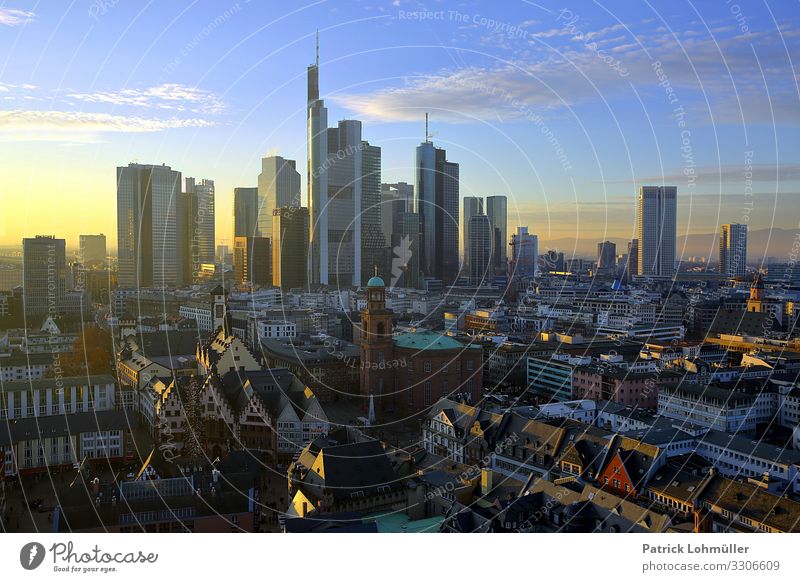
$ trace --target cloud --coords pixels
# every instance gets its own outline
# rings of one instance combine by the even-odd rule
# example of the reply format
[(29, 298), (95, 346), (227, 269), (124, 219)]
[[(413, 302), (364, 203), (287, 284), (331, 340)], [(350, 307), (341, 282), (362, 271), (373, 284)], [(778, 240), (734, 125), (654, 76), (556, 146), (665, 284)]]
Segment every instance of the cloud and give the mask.
[(162, 131), (170, 129), (213, 126), (213, 123), (202, 119), (157, 119), (96, 113), (29, 110), (0, 111), (0, 141), (55, 141), (81, 143), (97, 141), (99, 135), (109, 133), (142, 133)]
[(219, 114), (226, 108), (224, 102), (213, 93), (196, 88), (178, 84), (164, 84), (142, 89), (134, 88), (124, 89), (117, 91), (86, 93), (70, 93), (67, 97), (90, 103), (101, 103), (119, 106), (128, 106), (179, 111), (188, 111), (207, 114)]
[(333, 95), (331, 100), (369, 120), (394, 122), (416, 120), (422, 110), (438, 111), (439, 117), (452, 122), (464, 122), (472, 119), (521, 119), (533, 110), (543, 114), (557, 109), (606, 100), (614, 107), (615, 98), (636, 99), (632, 86), (657, 112), (670, 105), (652, 64), (658, 61), (677, 97), (698, 123), (732, 124), (747, 123), (772, 123), (774, 113), (776, 123), (800, 123), (800, 113), (793, 69), (779, 36), (789, 43), (786, 32), (764, 31), (748, 34), (710, 35), (667, 30), (659, 31), (636, 30), (636, 38), (629, 32), (622, 36), (614, 35), (625, 30), (621, 25), (612, 25), (595, 31), (577, 34), (566, 28), (551, 28), (529, 34), (524, 42), (504, 42), (503, 47), (512, 46), (512, 55), (503, 49), (494, 63), (467, 64), (464, 68), (448, 68), (409, 76), (404, 83), (367, 93)]
[[(719, 183), (737, 183), (742, 186), (746, 180), (754, 182), (766, 182), (770, 183), (796, 181), (800, 180), (800, 163), (791, 163), (752, 165), (745, 166), (745, 160), (742, 160), (742, 164), (737, 166), (729, 165), (700, 167), (695, 169), (695, 180), (698, 185), (707, 185), (712, 186)], [(655, 184), (668, 183), (686, 183), (687, 176), (681, 171), (672, 171), (663, 175), (654, 175), (622, 180), (606, 180), (605, 183), (633, 183), (640, 184), (651, 183)]]
[(30, 11), (0, 7), (0, 25), (11, 26), (20, 26), (35, 19), (35, 13)]

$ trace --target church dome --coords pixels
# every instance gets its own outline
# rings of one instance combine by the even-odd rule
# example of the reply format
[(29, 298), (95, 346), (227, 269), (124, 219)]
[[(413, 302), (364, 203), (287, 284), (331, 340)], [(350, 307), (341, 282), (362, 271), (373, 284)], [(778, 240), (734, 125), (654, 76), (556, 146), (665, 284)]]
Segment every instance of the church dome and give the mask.
[(370, 278), (367, 284), (367, 287), (385, 287), (385, 283), (384, 283), (383, 279), (376, 275)]

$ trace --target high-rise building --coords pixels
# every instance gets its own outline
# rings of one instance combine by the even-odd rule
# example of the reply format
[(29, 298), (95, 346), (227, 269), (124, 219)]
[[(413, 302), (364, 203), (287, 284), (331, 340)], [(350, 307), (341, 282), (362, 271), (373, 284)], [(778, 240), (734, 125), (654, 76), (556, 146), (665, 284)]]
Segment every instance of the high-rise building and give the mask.
[(213, 265), (215, 261), (215, 189), (213, 180), (206, 179), (196, 180), (188, 176), (186, 180), (185, 192), (190, 195), (191, 212), (190, 233), (190, 245), (192, 262), (201, 265)]
[(447, 284), (454, 282), (458, 275), (459, 263), (459, 164), (446, 160), (446, 150), (435, 147), (428, 138), (426, 126), (426, 140), (416, 148), (415, 171), (415, 209), (420, 217), (421, 247), (421, 271), (427, 277), (432, 277), (440, 280)]
[(285, 159), (279, 156), (267, 156), (262, 159), (262, 170), (258, 177), (258, 212), (257, 235), (263, 237), (271, 238), (273, 213), (276, 208), (300, 206), (300, 188), (301, 180), (300, 175), (296, 168), (295, 160)]
[(483, 205), (483, 199), (475, 196), (465, 196), (463, 199), (463, 213), (461, 218), (462, 222), (461, 235), (461, 248), (464, 270), (468, 272), (470, 268), (469, 253), (469, 247), (470, 235), (469, 231), (470, 225), (470, 220), (472, 216), (484, 214)]
[(492, 259), (492, 264), (493, 268), (496, 273), (507, 273), (507, 252), (506, 245), (508, 244), (507, 223), (507, 197), (499, 195), (497, 196), (488, 196), (486, 199), (486, 213), (490, 221), (494, 243), (494, 247)]
[(188, 217), (181, 204), (181, 173), (165, 165), (142, 165), (133, 163), (117, 169), (117, 209), (119, 286), (124, 287), (173, 287), (182, 284), (186, 275), (184, 268), (187, 250), (183, 244), (179, 244), (179, 233), (191, 230), (185, 223)]
[(728, 277), (736, 277), (743, 276), (746, 272), (747, 238), (747, 224), (723, 224), (720, 231), (719, 252), (720, 273)]
[(234, 191), (233, 214), (233, 236), (238, 237), (257, 236), (258, 214), (259, 200), (257, 187), (236, 187)]
[(307, 274), (308, 274), (309, 209), (302, 207), (284, 207), (273, 210), (272, 269), (273, 285), (285, 291), (294, 288), (308, 288)]
[(107, 258), (106, 251), (106, 236), (103, 234), (95, 235), (79, 235), (79, 261), (86, 265), (95, 262), (105, 262)]
[(49, 236), (40, 235), (33, 238), (23, 238), (23, 293), (24, 309), (27, 315), (37, 315), (58, 314), (62, 308), (66, 291), (66, 265), (65, 240)]
[(413, 212), (414, 206), (414, 193), (413, 186), (404, 182), (393, 184), (381, 184), (381, 225), (385, 240), (390, 246), (394, 245), (393, 241), (393, 235), (400, 232), (401, 214), (407, 212)]
[(261, 287), (273, 285), (272, 262), (271, 239), (264, 237), (235, 237), (233, 257), (234, 267), (235, 284), (250, 287)]
[[(367, 261), (371, 260), (381, 239), (380, 224), (380, 210), (374, 208), (380, 199), (380, 149), (372, 146), (361, 138), (361, 122), (356, 120), (342, 120), (337, 127), (327, 128), (327, 109), (319, 95), (319, 43), (317, 42), (316, 62), (307, 69), (307, 86), (308, 197), (310, 216), (310, 283), (340, 287), (361, 286), (363, 251), (367, 249)], [(363, 240), (363, 232), (371, 233), (368, 240)], [(364, 209), (370, 210), (365, 218)]]
[(469, 238), (469, 254), (471, 267), (469, 280), (471, 285), (491, 284), (493, 277), (493, 268), (491, 261), (494, 251), (493, 247), (494, 240), (492, 227), (488, 216), (483, 214), (477, 214), (470, 217)]
[(611, 272), (615, 270), (616, 262), (616, 244), (610, 241), (604, 241), (597, 244), (597, 252), (596, 267), (598, 271)]
[(511, 267), (511, 277), (527, 277), (529, 278), (538, 276), (538, 239), (537, 235), (529, 234), (528, 227), (523, 226), (519, 226), (516, 233), (512, 235), (511, 248), (512, 248)]
[(627, 259), (624, 279), (629, 282), (631, 281), (634, 275), (638, 274), (638, 262), (639, 250), (638, 239), (633, 239), (627, 243)]
[(387, 243), (382, 227), (381, 203), (382, 199), (381, 188), (381, 148), (371, 145), (367, 142), (363, 142), (361, 169), (361, 272), (360, 281), (367, 281), (374, 273), (374, 267), (378, 267), (379, 272), (384, 273), (384, 260)]
[(672, 277), (675, 269), (675, 256), (677, 224), (677, 186), (642, 186), (639, 191), (637, 208), (638, 216), (638, 242), (639, 246), (638, 261), (638, 274), (647, 277)]

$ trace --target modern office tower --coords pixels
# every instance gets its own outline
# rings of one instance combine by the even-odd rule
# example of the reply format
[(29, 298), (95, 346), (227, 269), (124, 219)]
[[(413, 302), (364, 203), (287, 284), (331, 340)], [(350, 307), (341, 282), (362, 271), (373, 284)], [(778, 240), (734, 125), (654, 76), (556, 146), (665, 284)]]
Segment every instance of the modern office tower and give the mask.
[(720, 231), (719, 252), (720, 273), (729, 277), (734, 277), (743, 276), (746, 272), (747, 236), (747, 224), (723, 224)]
[(627, 246), (627, 258), (625, 278), (629, 283), (635, 275), (638, 274), (638, 262), (639, 250), (638, 239), (632, 239)]
[(82, 264), (87, 265), (93, 262), (106, 262), (107, 257), (106, 252), (106, 238), (104, 234), (96, 235), (79, 235), (79, 259)]
[(371, 145), (367, 142), (363, 142), (361, 168), (361, 273), (360, 278), (363, 283), (374, 275), (374, 269), (377, 265), (380, 274), (384, 272), (387, 241), (382, 228), (381, 203), (382, 199), (381, 184), (381, 148)]
[(494, 235), (488, 215), (476, 214), (470, 218), (469, 238), (468, 242), (471, 267), (469, 280), (472, 285), (490, 284), (493, 278), (493, 269), (491, 262), (494, 250)]
[(197, 181), (192, 178), (186, 178), (187, 184), (190, 180), (193, 185), (192, 195), (192, 216), (193, 222), (192, 231), (193, 249), (196, 249), (198, 262), (206, 265), (215, 263), (215, 189), (213, 180), (205, 179)]
[(610, 241), (604, 241), (597, 244), (597, 252), (596, 267), (598, 271), (611, 272), (615, 271), (616, 259), (616, 244)]
[(267, 156), (262, 159), (262, 170), (258, 177), (258, 215), (257, 232), (258, 236), (271, 238), (272, 222), (273, 213), (276, 208), (300, 206), (300, 175), (296, 168), (295, 160), (285, 159), (279, 156)]
[(507, 227), (507, 196), (488, 196), (486, 199), (486, 213), (491, 224), (494, 242), (494, 247), (492, 259), (492, 264), (496, 273), (507, 273), (507, 251), (506, 246), (508, 242)]
[(328, 174), (326, 169), (328, 157), (327, 128), (327, 109), (319, 95), (319, 39), (317, 34), (315, 63), (307, 68), (307, 175), (310, 239), (310, 254), (308, 280), (310, 284), (328, 284)]
[[(319, 96), (319, 42), (315, 64), (309, 66), (307, 73), (307, 92), (308, 190), (310, 218), (310, 250), (311, 254), (309, 278), (311, 284), (332, 285), (339, 287), (360, 286), (362, 271), (362, 235), (364, 182), (365, 170), (370, 175), (369, 198), (376, 202), (380, 194), (380, 176), (373, 182), (379, 161), (379, 150), (361, 139), (361, 122), (354, 120), (340, 121), (337, 127), (327, 128), (327, 110)], [(372, 212), (367, 220), (367, 230), (372, 231), (381, 215)], [(374, 249), (375, 239), (371, 238), (367, 248)]]
[(186, 249), (179, 245), (179, 231), (187, 228), (181, 223), (187, 218), (186, 214), (177, 212), (181, 196), (181, 173), (165, 165), (150, 165), (130, 164), (125, 167), (117, 167), (117, 201), (119, 286), (124, 287), (172, 287), (182, 284), (185, 274), (183, 270)]
[[(420, 226), (419, 215), (414, 212), (402, 212), (399, 216), (399, 227), (392, 239), (392, 259), (390, 271), (391, 287), (420, 288), (419, 254), (420, 242)], [(397, 267), (402, 271), (402, 275), (397, 276)]]
[(23, 238), (23, 297), (25, 313), (29, 315), (42, 315), (57, 314), (62, 309), (66, 290), (66, 277), (67, 271), (66, 264), (65, 239), (57, 239), (53, 236), (38, 235), (34, 238)]
[(639, 191), (638, 200), (638, 242), (639, 246), (638, 261), (638, 274), (647, 277), (673, 277), (675, 266), (676, 228), (677, 212), (677, 186), (642, 186)]
[(401, 232), (402, 213), (413, 212), (414, 208), (413, 185), (402, 182), (394, 184), (381, 184), (381, 225), (386, 243), (390, 246), (394, 246), (393, 239), (393, 235)]
[(511, 277), (536, 277), (539, 271), (538, 264), (538, 235), (528, 234), (528, 227), (519, 226), (516, 233), (512, 235), (511, 247), (512, 251), (511, 266)]
[(470, 224), (470, 220), (472, 216), (484, 214), (483, 207), (483, 199), (475, 196), (467, 196), (463, 198), (463, 213), (461, 218), (462, 222), (461, 235), (461, 249), (463, 260), (464, 270), (469, 272), (469, 246), (470, 236), (469, 232)]
[(428, 137), (426, 123), (426, 140), (416, 148), (415, 169), (415, 209), (420, 217), (421, 245), (421, 270), (424, 276), (436, 278), (447, 284), (454, 282), (458, 275), (459, 259), (459, 165), (446, 160), (446, 150), (435, 147)]
[(307, 265), (309, 261), (308, 251), (309, 231), (309, 209), (302, 207), (284, 207), (273, 210), (272, 265), (272, 284), (286, 291), (293, 288), (308, 288), (307, 276), (308, 272)]
[(272, 285), (272, 262), (271, 239), (264, 237), (235, 237), (233, 257), (234, 267), (234, 275), (236, 284), (248, 287), (262, 287)]
[(236, 187), (234, 191), (233, 214), (233, 237), (252, 236), (256, 236), (259, 234), (257, 230), (259, 200), (257, 187)]

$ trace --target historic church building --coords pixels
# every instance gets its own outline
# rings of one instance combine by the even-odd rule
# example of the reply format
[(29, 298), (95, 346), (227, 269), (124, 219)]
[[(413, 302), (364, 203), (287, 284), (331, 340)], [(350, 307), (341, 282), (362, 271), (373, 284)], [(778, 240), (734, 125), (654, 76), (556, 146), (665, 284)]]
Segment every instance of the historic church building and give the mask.
[(386, 294), (384, 280), (374, 275), (367, 284), (367, 306), (361, 313), (361, 367), (360, 388), (365, 410), (373, 403), (377, 416), (394, 415), (405, 416), (425, 410), (442, 398), (458, 399), (475, 404), (480, 399), (482, 387), (482, 350), (479, 344), (466, 344), (442, 333), (425, 330), (394, 335), (392, 323), (392, 311), (386, 308)]

